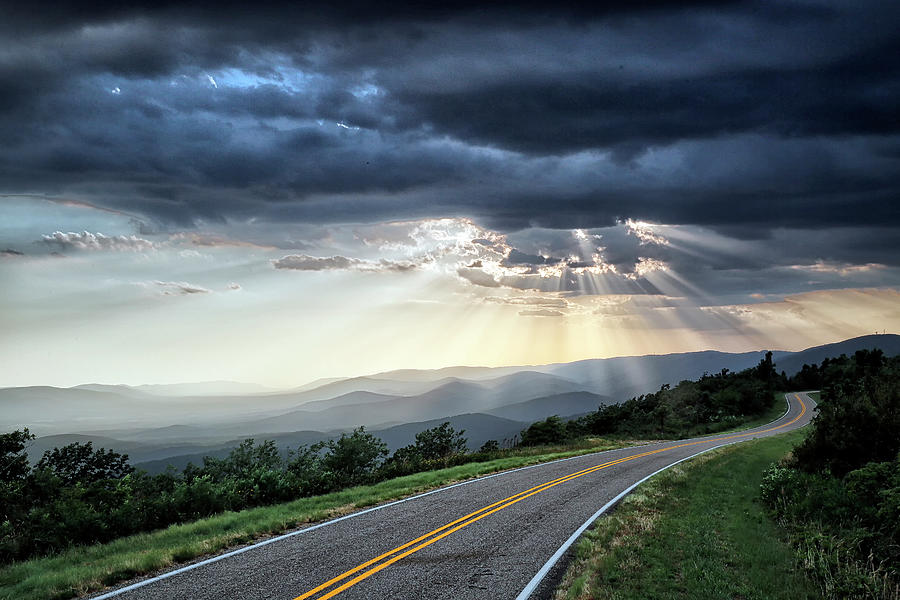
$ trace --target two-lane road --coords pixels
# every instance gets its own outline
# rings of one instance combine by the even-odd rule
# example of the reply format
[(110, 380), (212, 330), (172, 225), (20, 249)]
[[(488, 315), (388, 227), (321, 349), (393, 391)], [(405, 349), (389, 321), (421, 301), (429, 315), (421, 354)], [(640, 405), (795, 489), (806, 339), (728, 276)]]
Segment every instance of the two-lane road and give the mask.
[(640, 481), (677, 462), (722, 445), (785, 432), (808, 424), (815, 404), (806, 394), (789, 394), (787, 413), (772, 424), (743, 432), (648, 445), (593, 454), (515, 470), (473, 480), (313, 526), (95, 597), (128, 600), (230, 599), (257, 600), (392, 599), (514, 599), (540, 595), (563, 565), (555, 560), (602, 508), (610, 505)]

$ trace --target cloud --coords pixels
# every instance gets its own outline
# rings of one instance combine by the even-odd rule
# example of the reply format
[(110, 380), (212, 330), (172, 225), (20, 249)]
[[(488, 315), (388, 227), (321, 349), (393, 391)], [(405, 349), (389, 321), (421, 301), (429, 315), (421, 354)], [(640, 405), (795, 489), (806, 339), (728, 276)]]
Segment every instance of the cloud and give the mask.
[(523, 310), (518, 313), (521, 316), (546, 317), (561, 317), (566, 316), (561, 312), (556, 310), (546, 309), (533, 309), (529, 310)]
[(424, 259), (420, 262), (410, 261), (398, 261), (383, 259), (376, 261), (371, 261), (337, 255), (329, 257), (318, 257), (307, 255), (287, 255), (281, 258), (270, 261), (275, 269), (307, 271), (352, 270), (374, 272), (408, 272), (418, 269), (428, 259)]
[[(208, 222), (358, 223), (441, 216), (471, 216), (484, 225), (507, 232), (531, 226), (576, 229), (610, 226), (618, 219), (741, 228), (758, 237), (781, 225), (809, 229), (856, 224), (900, 224), (890, 201), (898, 192), (900, 125), (895, 116), (900, 73), (887, 57), (899, 53), (895, 31), (900, 9), (890, 3), (862, 2), (849, 6), (786, 2), (749, 9), (734, 2), (637, 2), (600, 10), (540, 2), (512, 8), (455, 3), (436, 9), (341, 7), (316, 2), (302, 7), (268, 3), (258, 11), (224, 10), (211, 4), (177, 8), (141, 3), (40, 16), (17, 11), (0, 24), (18, 33), (0, 68), (0, 182), (4, 190), (78, 196), (96, 205), (134, 213), (148, 222), (188, 227)], [(314, 23), (299, 33), (286, 22)]]
[(228, 284), (227, 289), (233, 291), (238, 291), (242, 289), (241, 285), (235, 282), (232, 282)]
[(463, 279), (477, 286), (486, 287), (491, 287), (496, 288), (501, 286), (500, 282), (480, 268), (461, 268), (457, 270), (457, 274)]
[(525, 305), (561, 308), (566, 308), (569, 304), (567, 300), (563, 298), (553, 297), (531, 296), (510, 297), (494, 296), (484, 297), (484, 302), (492, 303), (514, 305)]
[(647, 244), (668, 245), (669, 241), (664, 237), (654, 232), (654, 225), (650, 223), (641, 222), (631, 219), (627, 219), (624, 224), (627, 232), (631, 235), (633, 235), (639, 239), (641, 244)]
[(809, 265), (790, 265), (790, 269), (812, 273), (816, 273), (835, 274), (844, 277), (856, 274), (862, 274), (887, 269), (886, 265), (876, 263), (856, 264), (827, 262), (821, 260)]
[(7, 258), (20, 257), (24, 256), (24, 253), (13, 249), (8, 248), (0, 251), (0, 257)]
[[(137, 237), (57, 232), (40, 240), (55, 250), (147, 250), (160, 238), (159, 245), (230, 246), (270, 251), (274, 269), (398, 272), (429, 268), (486, 289), (528, 290), (528, 294), (783, 294), (789, 291), (898, 282), (900, 123), (896, 117), (900, 76), (897, 64), (900, 5), (865, 1), (848, 5), (790, 0), (755, 7), (729, 2), (641, 2), (586, 9), (565, 3), (531, 2), (511, 8), (454, 2), (437, 8), (265, 2), (257, 10), (223, 9), (210, 3), (179, 7), (142, 2), (7, 13), (0, 29), (16, 33), (0, 67), (0, 192), (35, 194), (135, 217)], [(311, 228), (345, 235), (351, 227), (367, 247), (304, 237)], [(52, 222), (38, 232), (65, 227), (95, 229), (103, 226)], [(298, 33), (291, 21), (310, 24)]]
[(78, 233), (72, 232), (64, 233), (59, 230), (51, 234), (42, 236), (41, 243), (60, 250), (94, 250), (133, 251), (138, 252), (156, 249), (158, 245), (149, 240), (132, 235), (106, 236), (101, 233), (92, 233), (85, 231)]
[(185, 282), (175, 282), (155, 281), (152, 283), (162, 289), (161, 292), (164, 295), (182, 295), (205, 294), (210, 293), (212, 291), (203, 287)]
[(317, 257), (306, 255), (287, 255), (279, 259), (272, 260), (273, 266), (277, 269), (308, 271), (345, 270), (358, 266), (363, 262), (357, 259), (353, 259), (342, 256), (322, 257)]

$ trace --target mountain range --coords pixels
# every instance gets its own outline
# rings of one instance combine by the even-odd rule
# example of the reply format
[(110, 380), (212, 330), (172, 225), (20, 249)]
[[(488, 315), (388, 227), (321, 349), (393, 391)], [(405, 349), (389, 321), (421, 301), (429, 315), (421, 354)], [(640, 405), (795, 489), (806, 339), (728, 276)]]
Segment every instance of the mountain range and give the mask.
[[(567, 417), (588, 413), (602, 406), (656, 390), (661, 386), (727, 369), (737, 371), (754, 366), (763, 358), (765, 352), (729, 353), (706, 351), (686, 353), (582, 360), (577, 362), (515, 367), (453, 367), (431, 370), (397, 370), (360, 377), (321, 380), (293, 389), (278, 391), (253, 384), (226, 382), (137, 386), (89, 384), (68, 388), (41, 386), (0, 389), (0, 431), (27, 427), (39, 437), (28, 451), (33, 461), (46, 449), (79, 440), (129, 454), (132, 461), (154, 470), (196, 462), (206, 455), (224, 455), (243, 438), (273, 439), (283, 448), (329, 439), (362, 424), (387, 442), (392, 450), (411, 442), (417, 432), (448, 420), (457, 428), (465, 429), (470, 448), (475, 449), (488, 439), (509, 439), (530, 423), (554, 414)], [(826, 357), (852, 353), (863, 348), (880, 348), (888, 355), (900, 355), (900, 335), (872, 335), (794, 352), (773, 352), (777, 368), (792, 376), (806, 363), (818, 363)]]

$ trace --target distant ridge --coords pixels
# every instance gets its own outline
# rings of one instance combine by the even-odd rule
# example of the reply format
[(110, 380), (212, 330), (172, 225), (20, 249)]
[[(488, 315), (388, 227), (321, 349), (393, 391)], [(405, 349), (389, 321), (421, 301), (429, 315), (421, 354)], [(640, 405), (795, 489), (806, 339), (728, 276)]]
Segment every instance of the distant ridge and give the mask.
[[(569, 363), (515, 367), (451, 367), (429, 371), (401, 370), (360, 377), (322, 380), (291, 391), (229, 394), (246, 385), (257, 391), (261, 386), (224, 382), (132, 387), (121, 385), (87, 384), (70, 388), (39, 386), (0, 389), (0, 432), (28, 427), (46, 443), (90, 438), (148, 460), (220, 450), (243, 437), (289, 440), (293, 443), (327, 439), (361, 424), (378, 431), (407, 431), (409, 424), (439, 422), (465, 415), (474, 415), (483, 433), (504, 420), (530, 423), (556, 413), (564, 418), (592, 411), (600, 405), (614, 403), (657, 390), (664, 383), (674, 384), (725, 368), (736, 372), (756, 365), (765, 352), (729, 353), (703, 350), (699, 352), (583, 360)], [(827, 356), (851, 355), (859, 349), (880, 348), (887, 356), (900, 355), (900, 335), (889, 334), (863, 336), (796, 352), (774, 351), (776, 368), (794, 375), (804, 364), (819, 363)], [(167, 395), (177, 389), (193, 395)], [(216, 389), (221, 395), (196, 395)]]
[(784, 370), (789, 376), (799, 372), (804, 364), (820, 364), (826, 357), (837, 357), (843, 354), (850, 356), (859, 350), (868, 349), (881, 349), (886, 356), (895, 356), (900, 355), (900, 335), (892, 334), (873, 334), (811, 348), (776, 359), (776, 367), (778, 371)]

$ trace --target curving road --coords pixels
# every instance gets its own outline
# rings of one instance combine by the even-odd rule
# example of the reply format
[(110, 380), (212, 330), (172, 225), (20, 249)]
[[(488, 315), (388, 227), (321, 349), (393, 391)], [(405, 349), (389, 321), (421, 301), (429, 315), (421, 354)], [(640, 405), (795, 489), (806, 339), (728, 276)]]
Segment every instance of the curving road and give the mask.
[(214, 599), (270, 600), (379, 599), (519, 599), (545, 597), (564, 568), (564, 561), (556, 561), (587, 525), (642, 480), (672, 465), (718, 446), (776, 434), (804, 426), (811, 420), (816, 403), (805, 394), (789, 394), (786, 415), (769, 425), (737, 433), (654, 444), (593, 454), (534, 466), (475, 479), (314, 526), (99, 595), (93, 599), (147, 600)]

